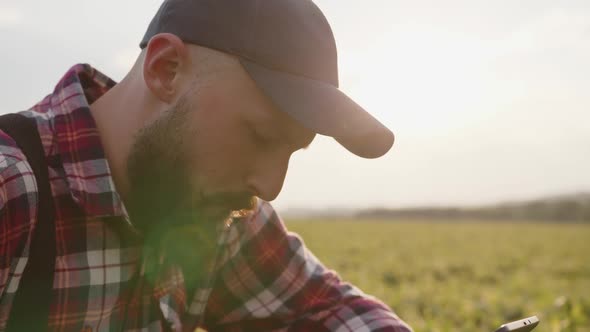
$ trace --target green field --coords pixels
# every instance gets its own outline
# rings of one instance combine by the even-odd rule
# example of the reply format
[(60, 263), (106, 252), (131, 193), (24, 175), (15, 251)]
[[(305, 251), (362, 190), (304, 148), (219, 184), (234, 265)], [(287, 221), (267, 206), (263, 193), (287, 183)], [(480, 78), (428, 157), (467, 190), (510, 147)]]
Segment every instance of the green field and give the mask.
[(417, 331), (492, 331), (503, 322), (537, 314), (542, 321), (535, 331), (590, 331), (590, 226), (577, 224), (495, 223), (348, 221), (287, 220), (288, 228), (300, 234), (310, 249), (329, 267), (336, 270), (344, 279), (353, 283), (364, 291), (381, 299), (390, 306)]

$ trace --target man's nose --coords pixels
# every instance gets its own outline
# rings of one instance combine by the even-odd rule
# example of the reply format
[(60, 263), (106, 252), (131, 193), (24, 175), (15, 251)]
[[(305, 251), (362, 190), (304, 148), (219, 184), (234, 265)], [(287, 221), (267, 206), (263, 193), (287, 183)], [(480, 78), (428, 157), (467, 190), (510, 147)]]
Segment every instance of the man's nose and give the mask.
[(290, 154), (288, 153), (284, 153), (280, 154), (276, 154), (272, 157), (262, 158), (258, 159), (253, 171), (249, 176), (248, 185), (255, 194), (260, 198), (266, 201), (272, 201), (277, 197), (281, 190), (284, 183), (289, 162)]

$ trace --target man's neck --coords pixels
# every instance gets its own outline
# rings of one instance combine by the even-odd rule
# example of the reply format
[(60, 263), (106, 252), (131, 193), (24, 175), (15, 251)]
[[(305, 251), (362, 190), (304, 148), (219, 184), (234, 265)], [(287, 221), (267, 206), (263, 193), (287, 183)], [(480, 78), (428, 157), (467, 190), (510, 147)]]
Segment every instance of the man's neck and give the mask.
[(133, 79), (127, 77), (94, 102), (90, 107), (91, 113), (96, 123), (104, 151), (105, 157), (107, 159), (114, 183), (117, 190), (124, 200), (129, 187), (127, 173), (127, 157), (133, 143), (133, 138), (139, 129), (139, 125), (138, 116), (140, 112), (140, 104), (136, 95), (131, 88)]

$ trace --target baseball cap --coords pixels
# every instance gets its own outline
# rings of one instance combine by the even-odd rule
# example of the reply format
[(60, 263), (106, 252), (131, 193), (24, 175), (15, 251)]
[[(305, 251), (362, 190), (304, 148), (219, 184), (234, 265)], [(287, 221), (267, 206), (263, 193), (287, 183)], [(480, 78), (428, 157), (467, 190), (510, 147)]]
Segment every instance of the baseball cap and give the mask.
[(172, 33), (185, 42), (213, 49), (236, 56), (250, 76), (266, 96), (280, 109), (309, 129), (321, 135), (331, 136), (352, 153), (365, 158), (377, 158), (386, 153), (393, 145), (394, 137), (392, 132), (339, 89), (336, 44), (329, 23), (318, 7), (310, 0), (165, 0), (151, 22), (140, 44), (141, 49), (145, 48), (152, 37), (159, 33)]

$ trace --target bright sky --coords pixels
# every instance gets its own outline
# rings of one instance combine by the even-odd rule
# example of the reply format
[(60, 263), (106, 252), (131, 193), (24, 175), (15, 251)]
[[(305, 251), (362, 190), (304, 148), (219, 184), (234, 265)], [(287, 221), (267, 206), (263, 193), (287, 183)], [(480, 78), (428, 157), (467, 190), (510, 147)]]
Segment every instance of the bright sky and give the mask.
[[(509, 0), (404, 0), (316, 0), (332, 26), (338, 44), (341, 88), (396, 132), (396, 144), (387, 156), (374, 160), (365, 160), (352, 155), (328, 138), (317, 139), (309, 149), (294, 155), (283, 191), (275, 205), (281, 209), (294, 208), (397, 206), (432, 204), (474, 204), (533, 197), (590, 189), (590, 5), (589, 1)], [(0, 114), (25, 109), (50, 92), (61, 75), (74, 63), (87, 62), (117, 80), (122, 78), (139, 52), (137, 45), (161, 0), (46, 1), (2, 0), (0, 4)]]

